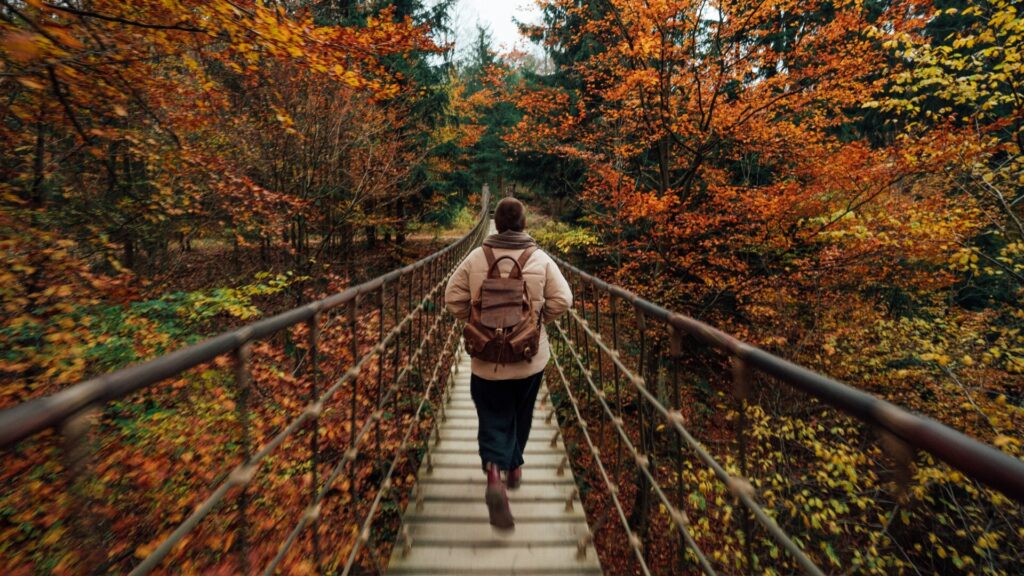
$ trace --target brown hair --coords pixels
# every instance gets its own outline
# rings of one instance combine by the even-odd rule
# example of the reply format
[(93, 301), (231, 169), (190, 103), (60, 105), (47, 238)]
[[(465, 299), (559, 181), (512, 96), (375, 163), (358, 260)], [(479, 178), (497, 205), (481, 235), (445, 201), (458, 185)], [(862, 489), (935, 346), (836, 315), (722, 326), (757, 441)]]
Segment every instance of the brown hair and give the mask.
[(497, 205), (494, 214), (494, 221), (496, 229), (499, 233), (509, 230), (521, 232), (525, 229), (526, 224), (525, 207), (519, 200), (511, 197), (508, 197), (501, 200)]

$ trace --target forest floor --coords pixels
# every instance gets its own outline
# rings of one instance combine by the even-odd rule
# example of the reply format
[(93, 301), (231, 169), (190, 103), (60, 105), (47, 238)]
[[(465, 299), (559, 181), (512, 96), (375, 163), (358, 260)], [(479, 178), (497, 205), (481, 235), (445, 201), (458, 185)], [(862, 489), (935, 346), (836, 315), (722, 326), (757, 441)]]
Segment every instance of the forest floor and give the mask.
[[(276, 245), (264, 257), (258, 247), (244, 248), (236, 252), (227, 243), (209, 243), (177, 254), (164, 270), (146, 279), (146, 293), (152, 297), (167, 292), (204, 290), (224, 286), (236, 286), (248, 282), (258, 273), (282, 274), (288, 272), (298, 273), (301, 266), (290, 247), (282, 244)], [(343, 255), (330, 255), (320, 259), (320, 273), (345, 276), (349, 266), (362, 272), (358, 281), (363, 281), (419, 259), (445, 246), (459, 237), (457, 232), (447, 232), (439, 235), (417, 234), (409, 237), (401, 244), (380, 241), (376, 247), (369, 248), (361, 241)], [(351, 262), (346, 262), (345, 258), (352, 258)]]
[[(446, 228), (422, 226), (407, 235), (402, 243), (380, 238), (372, 247), (362, 238), (353, 241), (340, 253), (317, 255), (317, 239), (310, 241), (312, 256), (297, 257), (296, 252), (287, 243), (277, 243), (262, 251), (258, 246), (233, 247), (230, 242), (222, 240), (204, 240), (194, 243), (189, 251), (176, 247), (158, 263), (136, 276), (135, 289), (127, 297), (133, 300), (157, 300), (171, 295), (185, 293), (207, 293), (218, 290), (239, 289), (272, 277), (304, 277), (300, 291), (293, 290), (256, 297), (254, 301), (263, 316), (271, 315), (345, 289), (353, 283), (363, 282), (416, 261), (454, 242), (468, 230), (464, 224)], [(206, 335), (229, 329), (239, 323), (233, 318), (222, 318), (204, 327)]]
[[(413, 262), (457, 240), (465, 229), (423, 229), (409, 234), (401, 245), (379, 239), (371, 249), (361, 237), (345, 246), (345, 253), (307, 265), (282, 243), (263, 253), (256, 247), (236, 249), (227, 241), (204, 241), (165, 256), (161, 268), (138, 274), (125, 291), (92, 305), (75, 326), (94, 343), (77, 354), (87, 359), (86, 378), (158, 356), (219, 333), (312, 301)], [(94, 471), (99, 483), (93, 496), (95, 532), (112, 545), (97, 560), (111, 571), (126, 569), (142, 558), (191, 510), (198, 506), (238, 458), (238, 428), (230, 358), (222, 358), (176, 376), (147, 391), (108, 404), (99, 416)], [(0, 541), (16, 554), (1, 554), (0, 574), (31, 573), (30, 566), (51, 566), (55, 574), (69, 574), (88, 552), (64, 537), (70, 508), (63, 502), (68, 480), (60, 464), (60, 446), (55, 435), (44, 434), (26, 444), (0, 475)], [(318, 531), (323, 541), (336, 543), (329, 560), (342, 562), (354, 542), (352, 528), (365, 517), (383, 476), (382, 464), (393, 454), (411, 420), (422, 375), (408, 378), (382, 416), (378, 431), (332, 493)], [(255, 446), (262, 446), (302, 409), (316, 378), (304, 368), (306, 326), (298, 326), (252, 346), (252, 436)], [(310, 483), (308, 429), (286, 442), (258, 478), (250, 520), (254, 526), (249, 553), (255, 564), (269, 560), (304, 507)], [(374, 372), (396, 373), (399, 362), (408, 362), (410, 348), (402, 345), (401, 356), (388, 354), (387, 362), (367, 365), (365, 383), (340, 388), (320, 421), (321, 449), (317, 475), (322, 481), (340, 458), (354, 428), (362, 426), (376, 409)], [(191, 545), (167, 564), (186, 573), (233, 573), (235, 513), (215, 513), (194, 532)], [(352, 363), (351, 334), (345, 323), (326, 318), (320, 340), (319, 380), (332, 382)], [(393, 530), (419, 462), (414, 450), (401, 461), (393, 473), (396, 500), (382, 503), (378, 550), (387, 558)], [(378, 318), (363, 310), (355, 347), (362, 356), (372, 350)], [(308, 537), (286, 563), (286, 572), (304, 573), (310, 553)], [(10, 402), (46, 394), (70, 385), (75, 381), (19, 392)], [(428, 431), (432, 416), (424, 416), (416, 426), (413, 443)], [(28, 499), (25, 486), (40, 479), (46, 490)], [(364, 567), (374, 562), (363, 549), (357, 562)]]

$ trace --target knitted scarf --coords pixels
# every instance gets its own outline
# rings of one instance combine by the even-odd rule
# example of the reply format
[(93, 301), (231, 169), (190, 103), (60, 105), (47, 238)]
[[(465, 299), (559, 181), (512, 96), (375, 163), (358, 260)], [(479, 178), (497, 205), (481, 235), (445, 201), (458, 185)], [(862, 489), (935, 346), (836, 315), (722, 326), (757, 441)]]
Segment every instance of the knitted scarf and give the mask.
[(524, 232), (520, 232), (509, 230), (496, 234), (490, 234), (482, 243), (493, 248), (508, 249), (524, 249), (536, 245), (536, 241), (528, 234)]

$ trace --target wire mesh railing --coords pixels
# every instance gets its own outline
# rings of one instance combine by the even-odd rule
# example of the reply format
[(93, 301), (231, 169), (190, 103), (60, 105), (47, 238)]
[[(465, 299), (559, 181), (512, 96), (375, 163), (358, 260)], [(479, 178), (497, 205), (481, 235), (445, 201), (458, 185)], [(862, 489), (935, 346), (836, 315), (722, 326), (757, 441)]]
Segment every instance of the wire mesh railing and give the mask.
[[(31, 502), (10, 518), (29, 518), (33, 507), (54, 511), (65, 528), (49, 530), (43, 538), (27, 529), (18, 538), (44, 540), (33, 569), (57, 568), (68, 573), (128, 572), (139, 576), (157, 570), (272, 574), (279, 571), (351, 574), (383, 570), (374, 524), (387, 508), (395, 524), (405, 491), (413, 481), (398, 474), (416, 470), (422, 449), (444, 406), (441, 398), (459, 339), (456, 322), (444, 311), (443, 294), (448, 277), (464, 256), (481, 242), (488, 229), (490, 196), (485, 187), (480, 215), (473, 229), (455, 243), (419, 261), (329, 297), (246, 326), (158, 358), (83, 382), (60, 392), (0, 412), (0, 441), (6, 463), (16, 462), (24, 473), (0, 491), (28, 493), (42, 478), (55, 487), (51, 503)], [(179, 447), (170, 459), (141, 454), (137, 469), (96, 456), (108, 449), (101, 436), (116, 430), (125, 445), (137, 441), (130, 427), (176, 416), (158, 412), (165, 392), (191, 409), (204, 406), (210, 414), (179, 413), (183, 421), (174, 428), (179, 442), (190, 437), (188, 418), (221, 416), (224, 423), (212, 437), (223, 438), (217, 449), (195, 446)], [(166, 468), (182, 469), (174, 478), (203, 488), (175, 495), (168, 509), (146, 515), (148, 536), (118, 520), (119, 515), (141, 521), (133, 510), (117, 510), (118, 502), (140, 503), (124, 493), (132, 489), (173, 491)], [(262, 362), (253, 351), (277, 338), (295, 361), (288, 369)], [(331, 505), (347, 522), (327, 548), (320, 542), (324, 512)], [(225, 394), (206, 401), (201, 396), (217, 389), (224, 363), (231, 366), (231, 376), (224, 379)], [(196, 382), (175, 393), (167, 382), (187, 376)], [(253, 513), (253, 509), (295, 509), (269, 518)], [(286, 382), (288, 390), (276, 397), (266, 381)], [(404, 531), (389, 526), (381, 541), (389, 544)], [(231, 516), (200, 534), (217, 514)], [(11, 540), (5, 556), (19, 543)], [(238, 462), (225, 467), (218, 459)]]
[[(582, 488), (593, 497), (584, 499), (597, 538), (609, 533), (605, 546), (632, 553), (636, 567), (619, 569), (638, 573), (854, 573), (871, 567), (851, 563), (849, 551), (836, 552), (829, 544), (808, 541), (816, 528), (841, 542), (840, 514), (831, 514), (831, 526), (814, 526), (800, 510), (773, 509), (760, 498), (774, 488), (773, 479), (756, 478), (753, 450), (764, 455), (763, 444), (780, 441), (768, 430), (753, 434), (750, 419), (759, 413), (754, 407), (768, 396), (783, 404), (790, 403), (829, 409), (868, 432), (841, 436), (837, 445), (845, 451), (877, 451), (885, 461), (894, 508), (878, 529), (889, 530), (911, 478), (916, 454), (925, 453), (1006, 497), (1007, 505), (993, 504), (987, 511), (1012, 539), (1019, 536), (1014, 520), (1024, 508), (1024, 462), (935, 421), (781, 359), (696, 320), (672, 312), (555, 258), (574, 291), (574, 307), (552, 329), (553, 359), (552, 388)], [(813, 496), (814, 481), (787, 489), (804, 492), (810, 502), (826, 504), (846, 514), (853, 504), (840, 497)], [(825, 445), (818, 454), (789, 456), (791, 469), (806, 473), (829, 454)], [(703, 393), (716, 413), (702, 419), (693, 393)], [(718, 396), (697, 372), (720, 376)], [(840, 469), (829, 462), (820, 475), (830, 482)], [(727, 497), (710, 503), (715, 481)], [(881, 504), (885, 496), (876, 492), (864, 499)], [(727, 525), (709, 526), (709, 518), (724, 519)], [(852, 464), (840, 470), (843, 476), (855, 470)], [(846, 546), (856, 546), (857, 540), (847, 537)], [(795, 477), (776, 481), (793, 484)], [(916, 570), (908, 559), (905, 569)]]

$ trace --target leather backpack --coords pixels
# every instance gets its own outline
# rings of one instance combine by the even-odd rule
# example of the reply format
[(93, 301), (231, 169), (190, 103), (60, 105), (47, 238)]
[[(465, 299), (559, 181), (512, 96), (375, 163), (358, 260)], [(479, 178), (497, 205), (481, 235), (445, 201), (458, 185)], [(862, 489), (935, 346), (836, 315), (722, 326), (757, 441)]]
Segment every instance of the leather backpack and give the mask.
[[(471, 357), (494, 363), (499, 365), (531, 360), (537, 352), (540, 338), (540, 317), (534, 313), (527, 285), (522, 273), (523, 267), (538, 247), (532, 246), (524, 250), (517, 260), (508, 255), (496, 259), (492, 248), (484, 245), (483, 250), (488, 262), (488, 274), (482, 284), (478, 298), (471, 302), (470, 317), (462, 332), (466, 348)], [(515, 264), (507, 277), (502, 277), (497, 264), (506, 258)]]

